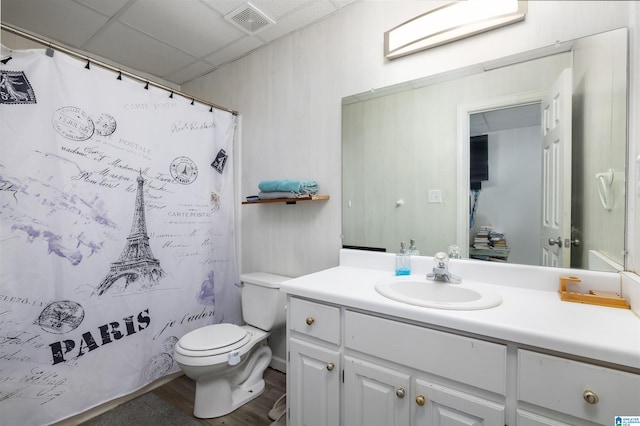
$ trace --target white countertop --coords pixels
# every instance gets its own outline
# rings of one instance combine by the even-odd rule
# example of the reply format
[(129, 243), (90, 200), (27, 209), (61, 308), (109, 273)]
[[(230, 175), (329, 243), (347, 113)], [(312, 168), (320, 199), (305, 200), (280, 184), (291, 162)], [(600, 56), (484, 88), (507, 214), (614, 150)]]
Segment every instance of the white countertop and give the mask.
[[(427, 308), (394, 301), (378, 294), (374, 287), (377, 282), (394, 277), (394, 255), (385, 253), (365, 253), (342, 249), (340, 266), (283, 282), (280, 289), (289, 294), (325, 302), (475, 334), (620, 365), (640, 369), (640, 318), (630, 310), (561, 301), (557, 292), (559, 275), (577, 275), (597, 290), (614, 289), (619, 285), (619, 274), (497, 264), (483, 262), (455, 260), (451, 262), (450, 269), (453, 273), (462, 275), (463, 280), (472, 278), (502, 295), (502, 304), (490, 309), (467, 311)], [(421, 279), (432, 266), (434, 261), (429, 257), (413, 258), (412, 274)]]

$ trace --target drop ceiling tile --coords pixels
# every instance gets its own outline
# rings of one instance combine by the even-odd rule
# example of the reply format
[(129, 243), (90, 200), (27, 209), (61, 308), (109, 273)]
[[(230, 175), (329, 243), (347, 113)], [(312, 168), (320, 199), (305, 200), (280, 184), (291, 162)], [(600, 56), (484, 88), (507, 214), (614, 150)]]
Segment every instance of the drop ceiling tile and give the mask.
[[(267, 29), (253, 38), (223, 19), (225, 15), (247, 4), (248, 0), (0, 0), (3, 22), (75, 49), (79, 51), (142, 73), (160, 76), (171, 76), (178, 81), (187, 80), (196, 74), (200, 75), (209, 71), (203, 67), (209, 62), (213, 64), (211, 69), (241, 57), (278, 37), (323, 18), (350, 3), (365, 0), (249, 0), (260, 10), (277, 21), (276, 27)], [(293, 23), (298, 17), (301, 22)]]
[(204, 4), (221, 14), (223, 16), (240, 7), (247, 4), (247, 0), (199, 0)]
[(330, 1), (304, 0), (280, 0), (276, 1), (270, 0), (250, 0), (251, 5), (252, 4), (261, 11), (273, 19), (279, 22), (281, 18), (299, 9), (308, 7), (309, 5), (318, 4), (330, 4)]
[(88, 50), (118, 63), (126, 64), (135, 69), (159, 76), (167, 75), (193, 62), (195, 58), (179, 50), (158, 41), (144, 34), (134, 30), (120, 23), (114, 22), (106, 28), (104, 32), (87, 46)]
[(329, 2), (306, 2), (304, 6), (297, 9), (288, 14), (283, 16), (277, 20), (277, 25), (270, 27), (259, 33), (260, 38), (268, 42), (272, 41), (296, 30), (302, 27), (306, 26), (331, 14), (338, 10)]
[(176, 83), (181, 85), (205, 74), (211, 71), (215, 67), (211, 64), (203, 61), (199, 61), (194, 63), (163, 77), (168, 80)]
[(37, 29), (37, 35), (42, 36), (75, 47), (80, 47), (95, 34), (95, 32), (107, 22), (107, 17), (79, 3), (69, 0), (52, 1), (32, 0), (2, 0), (1, 6), (2, 20), (10, 25), (24, 29)]
[(264, 45), (264, 42), (255, 37), (245, 36), (236, 42), (204, 58), (208, 62), (212, 63), (219, 66), (225, 63), (230, 62), (245, 54), (245, 53)]
[(310, 2), (328, 2), (328, 0), (199, 0), (224, 16), (233, 11), (250, 3), (256, 8), (271, 18), (275, 20)]
[[(79, 3), (83, 4), (94, 9), (107, 16), (110, 17), (117, 13), (121, 8), (127, 4), (129, 0), (111, 0), (107, 1), (103, 0), (73, 0)], [(57, 1), (60, 2), (60, 0)]]
[(205, 56), (231, 43), (245, 34), (226, 21), (222, 16), (211, 9), (198, 0), (138, 0), (119, 17), (120, 21), (172, 46), (197, 57)]
[(363, 1), (361, 0), (331, 0), (331, 1), (334, 5), (340, 9), (359, 1)]

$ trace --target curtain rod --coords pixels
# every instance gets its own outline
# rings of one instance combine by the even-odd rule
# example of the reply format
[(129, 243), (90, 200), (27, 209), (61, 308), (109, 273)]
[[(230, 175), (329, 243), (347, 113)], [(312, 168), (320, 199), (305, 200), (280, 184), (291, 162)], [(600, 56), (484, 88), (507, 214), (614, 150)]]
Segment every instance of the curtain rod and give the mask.
[(157, 82), (155, 82), (143, 77), (125, 70), (120, 69), (102, 61), (93, 58), (57, 44), (11, 26), (4, 23), (0, 23), (0, 28), (7, 31), (22, 37), (46, 46), (49, 48), (57, 50), (83, 60), (87, 60), (88, 62), (110, 70), (147, 84), (164, 90), (191, 100), (211, 107), (232, 113), (234, 115), (238, 115), (237, 111), (211, 103), (207, 101), (200, 99)]

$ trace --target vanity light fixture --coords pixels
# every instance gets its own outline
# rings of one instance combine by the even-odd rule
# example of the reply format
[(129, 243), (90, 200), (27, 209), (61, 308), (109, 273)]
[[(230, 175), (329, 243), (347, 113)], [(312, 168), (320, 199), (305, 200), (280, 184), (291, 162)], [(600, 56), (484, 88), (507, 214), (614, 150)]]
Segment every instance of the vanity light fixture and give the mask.
[(527, 0), (467, 0), (465, 1), (454, 1), (416, 17), (384, 33), (384, 53), (386, 58), (392, 59), (437, 46), (524, 20), (527, 12)]

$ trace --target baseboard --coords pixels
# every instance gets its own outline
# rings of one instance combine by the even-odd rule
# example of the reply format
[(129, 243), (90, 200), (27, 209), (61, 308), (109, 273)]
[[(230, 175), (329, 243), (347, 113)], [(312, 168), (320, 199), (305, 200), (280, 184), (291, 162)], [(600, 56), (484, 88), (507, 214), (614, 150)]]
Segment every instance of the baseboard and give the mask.
[(271, 361), (270, 363), (270, 367), (276, 370), (286, 374), (286, 360), (284, 359), (279, 357), (273, 356)]
[(151, 391), (183, 375), (181, 371), (163, 377), (130, 394), (117, 398), (78, 414), (51, 425), (52, 426), (74, 426), (80, 424), (98, 416), (120, 405)]

